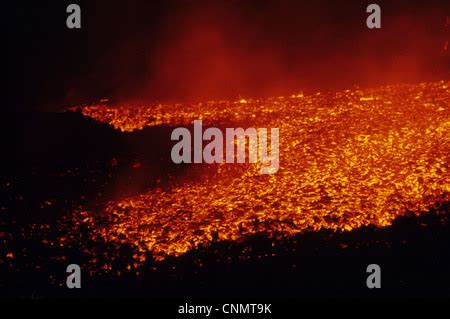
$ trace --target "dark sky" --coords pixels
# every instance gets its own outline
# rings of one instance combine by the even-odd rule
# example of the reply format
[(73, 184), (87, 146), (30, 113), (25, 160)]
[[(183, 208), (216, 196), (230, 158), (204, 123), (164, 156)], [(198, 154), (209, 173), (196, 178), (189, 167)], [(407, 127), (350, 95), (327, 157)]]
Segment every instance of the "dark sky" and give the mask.
[[(57, 110), (64, 106), (91, 102), (106, 96), (120, 102), (153, 101), (180, 101), (288, 94), (300, 91), (338, 89), (356, 85), (365, 86), (443, 78), (448, 74), (448, 59), (441, 52), (449, 31), (445, 29), (445, 17), (450, 14), (448, 1), (331, 1), (267, 0), (251, 1), (177, 0), (155, 1), (73, 1), (38, 1), (10, 4), (3, 11), (7, 26), (7, 110)], [(82, 30), (70, 30), (66, 28), (66, 8), (69, 3), (78, 3), (82, 10)], [(366, 27), (366, 6), (371, 3), (380, 4), (382, 12), (382, 29), (372, 31)]]

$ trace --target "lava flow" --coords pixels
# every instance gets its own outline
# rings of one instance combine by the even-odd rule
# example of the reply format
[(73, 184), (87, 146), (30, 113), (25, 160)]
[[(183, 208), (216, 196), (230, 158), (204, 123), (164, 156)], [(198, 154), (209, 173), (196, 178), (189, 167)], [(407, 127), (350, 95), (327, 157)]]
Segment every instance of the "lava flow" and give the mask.
[(188, 126), (196, 119), (202, 119), (205, 124), (216, 126), (231, 123), (236, 127), (275, 127), (280, 129), (279, 171), (272, 175), (260, 175), (258, 166), (239, 164), (223, 164), (201, 166), (201, 170), (209, 172), (193, 180), (184, 180), (164, 188), (157, 188), (140, 195), (107, 204), (102, 215), (103, 224), (95, 221), (94, 213), (82, 212), (93, 218), (86, 218), (85, 222), (95, 235), (114, 245), (131, 244), (142, 254), (135, 259), (142, 261), (146, 253), (150, 253), (158, 259), (164, 259), (167, 255), (177, 256), (200, 246), (206, 246), (214, 241), (238, 241), (257, 233), (264, 233), (270, 237), (289, 236), (302, 232), (323, 229), (350, 230), (369, 224), (381, 227), (390, 225), (396, 217), (410, 211), (419, 214), (437, 202), (449, 201), (450, 195), (449, 155), (450, 151), (450, 81), (412, 85), (399, 85), (363, 90), (356, 89), (333, 93), (301, 94), (284, 97), (210, 102), (188, 105), (180, 104), (137, 107), (97, 105), (82, 107), (81, 112), (85, 115), (109, 124), (122, 131), (129, 132), (157, 125)]

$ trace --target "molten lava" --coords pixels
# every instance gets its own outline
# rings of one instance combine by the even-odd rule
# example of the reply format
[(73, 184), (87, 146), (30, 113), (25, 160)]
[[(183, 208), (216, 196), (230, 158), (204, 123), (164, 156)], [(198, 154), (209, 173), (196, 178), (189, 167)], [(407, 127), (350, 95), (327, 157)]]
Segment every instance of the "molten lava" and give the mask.
[(105, 207), (100, 224), (90, 212), (82, 212), (86, 224), (94, 234), (114, 245), (133, 244), (142, 255), (135, 256), (139, 263), (149, 251), (159, 260), (169, 255), (177, 256), (197, 247), (224, 240), (238, 241), (256, 233), (265, 233), (268, 237), (288, 236), (307, 231), (316, 231), (322, 228), (348, 231), (365, 225), (388, 226), (398, 216), (409, 210), (419, 214), (435, 203), (449, 200), (450, 186), (449, 164), (450, 144), (450, 81), (412, 85), (385, 86), (377, 89), (355, 90), (306, 96), (302, 94), (276, 98), (210, 102), (195, 104), (156, 105), (145, 107), (112, 107), (104, 105), (82, 107), (82, 113), (125, 132), (163, 124), (176, 126), (191, 125), (193, 120), (202, 119), (204, 123), (212, 125), (225, 125), (232, 122), (235, 127), (276, 127), (280, 129), (279, 171), (273, 175), (260, 175), (258, 166), (225, 164), (191, 167), (206, 173), (193, 180), (184, 180), (168, 187), (155, 189), (141, 195), (110, 203)]

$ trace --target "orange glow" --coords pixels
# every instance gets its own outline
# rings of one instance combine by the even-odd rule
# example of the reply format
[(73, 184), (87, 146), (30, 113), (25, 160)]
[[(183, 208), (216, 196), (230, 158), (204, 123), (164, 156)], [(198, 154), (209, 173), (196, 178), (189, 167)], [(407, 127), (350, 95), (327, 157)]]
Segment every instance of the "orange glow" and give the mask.
[(449, 155), (450, 151), (450, 81), (442, 82), (389, 86), (366, 90), (348, 90), (336, 93), (324, 93), (312, 95), (295, 94), (289, 97), (210, 102), (186, 105), (179, 104), (142, 107), (114, 107), (99, 105), (83, 107), (82, 113), (122, 131), (129, 132), (151, 126), (166, 124), (175, 126), (190, 125), (194, 119), (202, 119), (205, 124), (216, 125), (231, 123), (236, 127), (278, 127), (280, 131), (280, 169), (275, 175), (260, 175), (258, 166), (225, 164), (191, 167), (200, 172), (198, 179), (183, 181), (165, 188), (158, 188), (141, 195), (109, 203), (101, 216), (107, 223), (100, 223), (88, 212), (83, 212), (85, 222), (94, 234), (115, 245), (134, 244), (142, 254), (134, 257), (141, 262), (145, 253), (150, 252), (159, 260), (169, 255), (177, 256), (199, 246), (222, 240), (240, 241), (249, 235), (262, 232), (271, 237), (288, 236), (307, 231), (316, 231), (322, 228), (347, 231), (370, 224), (382, 227), (390, 225), (394, 219), (408, 210), (417, 213), (424, 211), (435, 203), (450, 199)]

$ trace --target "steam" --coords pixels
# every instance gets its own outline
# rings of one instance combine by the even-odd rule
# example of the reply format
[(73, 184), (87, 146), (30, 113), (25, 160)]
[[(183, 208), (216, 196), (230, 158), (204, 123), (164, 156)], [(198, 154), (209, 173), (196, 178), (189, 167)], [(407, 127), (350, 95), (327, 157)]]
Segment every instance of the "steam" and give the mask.
[[(113, 20), (99, 23), (95, 20), (85, 21), (92, 29), (89, 33), (89, 60), (95, 61), (89, 66), (81, 65), (80, 77), (69, 84), (71, 100), (80, 95), (99, 95), (130, 105), (151, 102), (181, 102), (264, 97), (350, 88), (354, 86), (368, 87), (405, 82), (431, 81), (449, 78), (450, 58), (442, 49), (449, 38), (449, 29), (445, 25), (450, 12), (444, 1), (432, 1), (421, 4), (404, 1), (380, 1), (382, 29), (368, 29), (365, 23), (367, 16), (365, 3), (345, 1), (319, 1), (301, 2), (296, 0), (274, 1), (199, 1), (171, 1), (158, 4), (135, 4), (122, 13), (123, 7), (110, 5), (118, 12)], [(120, 32), (110, 33), (110, 24), (120, 20)], [(109, 17), (111, 13), (103, 12), (101, 17)]]
[(242, 2), (232, 2), (226, 5), (213, 4), (184, 7), (170, 16), (160, 31), (161, 36), (149, 57), (149, 68), (145, 90), (148, 98), (155, 99), (181, 100), (234, 99), (244, 96), (261, 97), (291, 94), (303, 90), (316, 90), (339, 89), (355, 85), (366, 86), (405, 82), (413, 82), (437, 79), (444, 76), (448, 61), (441, 53), (445, 37), (445, 13), (437, 7), (421, 13), (422, 19), (418, 20), (415, 12), (403, 11), (399, 8), (392, 9), (387, 3), (383, 8), (382, 30), (370, 30), (365, 27), (365, 6), (340, 9), (344, 13), (340, 16), (333, 12), (332, 7), (308, 4), (300, 4), (296, 1), (287, 1), (277, 5), (271, 2), (260, 5), (246, 5)]

